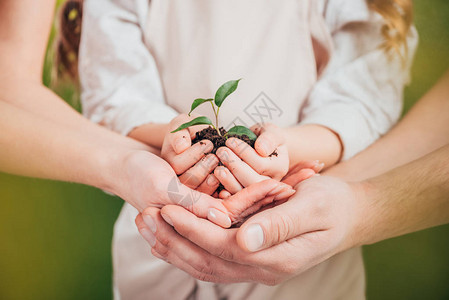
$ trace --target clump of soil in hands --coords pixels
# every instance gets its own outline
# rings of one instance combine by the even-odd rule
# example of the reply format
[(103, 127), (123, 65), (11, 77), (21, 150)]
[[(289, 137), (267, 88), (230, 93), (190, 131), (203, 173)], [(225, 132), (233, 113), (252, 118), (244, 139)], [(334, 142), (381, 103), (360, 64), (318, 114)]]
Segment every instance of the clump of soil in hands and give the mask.
[(221, 135), (218, 134), (217, 130), (210, 126), (196, 133), (195, 137), (191, 143), (194, 144), (203, 140), (209, 140), (213, 143), (214, 147), (211, 153), (215, 154), (218, 149), (222, 147), (226, 146), (226, 139), (233, 137), (238, 138), (245, 142), (250, 146), (254, 148), (255, 141), (251, 139), (246, 135), (227, 134), (227, 131), (222, 127), (219, 128)]

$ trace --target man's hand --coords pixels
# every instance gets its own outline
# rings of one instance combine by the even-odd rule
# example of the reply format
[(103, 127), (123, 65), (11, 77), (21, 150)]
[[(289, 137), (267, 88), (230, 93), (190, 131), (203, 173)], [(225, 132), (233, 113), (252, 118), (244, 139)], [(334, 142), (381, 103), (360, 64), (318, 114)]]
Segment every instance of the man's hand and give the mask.
[[(224, 229), (199, 218), (180, 207), (169, 205), (161, 209), (149, 208), (135, 220), (139, 229), (147, 233), (152, 230), (152, 234), (146, 236), (154, 255), (165, 260), (201, 280), (225, 283), (249, 281), (272, 285), (277, 284), (310, 268), (339, 252), (354, 246), (354, 237), (357, 233), (358, 212), (362, 203), (356, 200), (361, 188), (330, 177), (321, 176), (312, 178), (298, 185), (296, 194), (287, 201), (271, 209), (265, 210), (248, 219), (239, 229)], [(149, 230), (145, 223), (152, 225)]]

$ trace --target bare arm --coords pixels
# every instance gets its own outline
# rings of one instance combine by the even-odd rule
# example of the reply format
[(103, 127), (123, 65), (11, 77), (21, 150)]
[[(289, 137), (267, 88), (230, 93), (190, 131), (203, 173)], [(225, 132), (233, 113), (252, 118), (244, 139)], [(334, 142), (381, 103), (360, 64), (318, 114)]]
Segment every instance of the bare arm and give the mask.
[(84, 118), (48, 89), (41, 84), (42, 67), (55, 1), (51, 0), (37, 2), (30, 0), (19, 1), (5, 0), (0, 2), (0, 68), (3, 72), (0, 76), (0, 109), (1, 113), (0, 128), (1, 133), (0, 140), (0, 170), (17, 174), (84, 183), (105, 188), (106, 162), (123, 149), (150, 150), (150, 148), (131, 139), (123, 137), (90, 122)]
[(361, 180), (375, 176), (423, 156), (449, 143), (449, 71), (411, 110), (396, 127), (374, 144), (367, 149), (348, 161), (342, 163), (329, 170), (326, 174), (343, 178), (347, 180)]
[(360, 244), (369, 244), (393, 237), (448, 223), (449, 222), (449, 144), (422, 158), (362, 183), (364, 192), (359, 199), (364, 205), (359, 216), (357, 235)]

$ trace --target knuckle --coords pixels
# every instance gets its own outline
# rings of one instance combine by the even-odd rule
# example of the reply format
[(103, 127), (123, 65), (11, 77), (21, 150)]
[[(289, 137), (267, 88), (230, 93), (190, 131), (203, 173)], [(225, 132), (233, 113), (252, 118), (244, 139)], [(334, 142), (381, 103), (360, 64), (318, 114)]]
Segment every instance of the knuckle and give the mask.
[(203, 275), (212, 276), (215, 274), (215, 270), (213, 269), (213, 265), (210, 259), (205, 259), (201, 261), (196, 263), (196, 265), (195, 269)]
[(271, 276), (273, 277), (265, 278), (260, 282), (263, 284), (269, 286), (275, 286), (281, 283), (281, 281), (279, 277), (277, 276)]
[(161, 256), (166, 259), (168, 259), (169, 253), (169, 249), (165, 247), (163, 247), (159, 244), (157, 242), (154, 248), (155, 251)]
[(267, 231), (272, 233), (268, 239), (268, 242), (271, 242), (273, 244), (277, 244), (286, 240), (291, 234), (292, 229), (294, 225), (292, 219), (287, 215), (282, 215), (278, 213), (273, 212), (266, 220), (266, 228), (271, 229)]
[(233, 261), (235, 261), (235, 255), (225, 247), (220, 247), (214, 252), (216, 252), (216, 256), (217, 256), (226, 260)]
[(201, 281), (210, 282), (214, 282), (213, 277), (209, 275), (203, 273), (199, 273), (200, 272), (191, 275), (193, 276), (193, 277)]

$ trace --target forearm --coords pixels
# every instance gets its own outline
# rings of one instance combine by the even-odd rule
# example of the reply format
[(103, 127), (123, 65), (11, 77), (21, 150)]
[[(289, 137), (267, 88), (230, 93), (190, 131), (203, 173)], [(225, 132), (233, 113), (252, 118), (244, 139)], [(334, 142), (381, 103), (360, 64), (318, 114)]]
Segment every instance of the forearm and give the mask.
[(306, 160), (318, 160), (326, 165), (324, 167), (330, 167), (339, 161), (342, 151), (342, 146), (338, 136), (332, 131), (325, 127), (317, 125), (301, 125), (288, 128), (284, 131), (286, 132), (285, 136), (289, 154), (290, 166), (295, 166), (298, 162)]
[(141, 126), (137, 127), (130, 132), (128, 136), (136, 140), (161, 150), (165, 136), (168, 132), (169, 124), (159, 124), (149, 123)]
[(375, 178), (369, 179), (362, 183), (364, 192), (361, 201), (363, 205), (359, 218), (358, 239), (363, 244), (369, 244), (393, 237), (439, 225), (449, 223), (449, 145), (448, 145), (422, 158)]
[(97, 140), (115, 144), (136, 149), (149, 150), (149, 147), (132, 139), (124, 137), (105, 128), (99, 126), (89, 121), (63, 101), (58, 96), (38, 82), (15, 79), (9, 79), (0, 83), (0, 101), (3, 101), (23, 110), (57, 124), (56, 126), (64, 126), (74, 131), (78, 131), (84, 134), (88, 134)]
[(439, 83), (420, 100), (396, 127), (374, 144), (351, 159), (338, 165), (327, 172), (327, 174), (343, 178), (347, 180), (361, 180), (375, 176), (423, 156), (449, 143), (449, 73), (447, 73)]
[(34, 89), (35, 98), (26, 97), (26, 93), (19, 95), (14, 95), (2, 93), (2, 96), (17, 96), (14, 101), (8, 101), (0, 100), (0, 109), (1, 113), (0, 126), (0, 170), (6, 172), (20, 175), (82, 183), (109, 190), (114, 176), (118, 176), (116, 168), (127, 153), (132, 150), (144, 150), (156, 153), (155, 149), (106, 129), (87, 120), (67, 105), (55, 95), (42, 87)]

